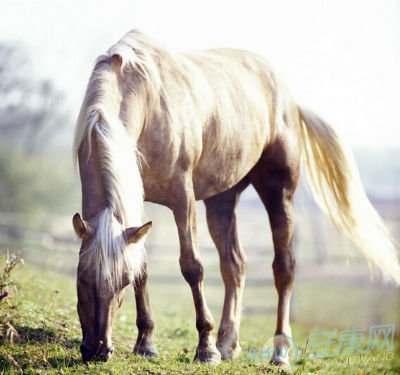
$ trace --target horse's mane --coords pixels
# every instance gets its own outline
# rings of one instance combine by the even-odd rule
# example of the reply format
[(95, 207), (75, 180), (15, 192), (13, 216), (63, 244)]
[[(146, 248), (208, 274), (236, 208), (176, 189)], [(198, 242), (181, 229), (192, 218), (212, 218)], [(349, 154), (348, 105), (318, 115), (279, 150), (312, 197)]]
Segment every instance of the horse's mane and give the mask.
[[(85, 147), (87, 157), (91, 157), (92, 149), (92, 141), (95, 137), (97, 144), (97, 156), (100, 166), (101, 180), (103, 184), (106, 206), (93, 218), (87, 218), (95, 229), (95, 237), (90, 247), (85, 251), (90, 257), (89, 266), (94, 265), (98, 278), (103, 277), (108, 280), (112, 289), (116, 289), (121, 281), (125, 264), (129, 265), (136, 276), (140, 273), (145, 260), (143, 244), (134, 245), (138, 248), (128, 252), (123, 251), (128, 245), (122, 231), (131, 226), (138, 226), (142, 224), (143, 201), (143, 189), (139, 166), (139, 159), (140, 155), (137, 149), (137, 145), (133, 144), (125, 126), (119, 118), (122, 96), (118, 80), (127, 72), (134, 69), (148, 82), (153, 84), (152, 90), (159, 90), (159, 76), (152, 57), (155, 52), (154, 44), (137, 31), (132, 31), (127, 34), (106, 53), (98, 58), (88, 84), (85, 96), (77, 122), (73, 150), (74, 158), (77, 163), (80, 148)], [(118, 56), (119, 70), (113, 59)]]
[[(80, 146), (85, 139), (88, 140), (90, 146), (91, 120), (93, 112), (104, 111), (109, 105), (109, 100), (112, 99), (121, 101), (121, 94), (115, 91), (119, 91), (118, 84), (118, 77), (113, 70), (112, 63), (113, 56), (118, 56), (120, 60), (120, 67), (119, 76), (122, 77), (125, 73), (133, 70), (143, 77), (146, 83), (158, 94), (160, 93), (162, 86), (159, 70), (155, 62), (155, 57), (168, 52), (150, 38), (137, 30), (132, 30), (108, 50), (106, 54), (100, 55), (97, 59), (87, 87), (86, 93), (77, 122), (73, 150), (75, 160), (77, 159), (78, 151)], [(114, 89), (114, 93), (118, 97), (110, 98), (109, 89)]]

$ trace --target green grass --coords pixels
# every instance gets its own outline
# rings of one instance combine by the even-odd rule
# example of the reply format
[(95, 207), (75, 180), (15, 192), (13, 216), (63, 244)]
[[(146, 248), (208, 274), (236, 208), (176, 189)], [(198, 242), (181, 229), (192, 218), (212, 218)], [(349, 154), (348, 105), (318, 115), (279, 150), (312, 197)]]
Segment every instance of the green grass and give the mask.
[[(161, 356), (156, 359), (145, 359), (131, 354), (136, 334), (133, 292), (129, 293), (117, 317), (113, 334), (116, 351), (111, 360), (106, 363), (83, 364), (80, 358), (79, 347), (81, 336), (76, 310), (75, 277), (52, 272), (26, 263), (23, 268), (16, 270), (13, 277), (18, 285), (11, 299), (0, 304), (0, 320), (9, 320), (20, 334), (14, 344), (0, 343), (0, 374), (75, 374), (251, 374), (273, 374), (282, 373), (261, 360), (249, 360), (247, 354), (250, 347), (260, 351), (268, 338), (272, 336), (275, 318), (273, 313), (244, 315), (242, 320), (241, 339), (243, 354), (234, 362), (224, 362), (217, 366), (213, 367), (192, 363), (196, 343), (197, 333), (194, 326), (194, 311), (189, 289), (183, 281), (178, 285), (164, 285), (160, 283), (150, 283), (150, 292), (156, 323), (156, 333), (155, 342)], [(400, 374), (399, 344), (392, 358), (384, 353), (379, 358), (376, 353), (369, 353), (366, 357), (354, 356), (329, 359), (310, 359), (307, 353), (299, 359), (288, 373), (304, 374)], [(206, 290), (216, 321), (218, 321), (222, 292), (221, 287), (208, 285)], [(305, 348), (310, 327), (297, 323), (293, 323), (293, 333), (297, 343), (301, 348)], [(261, 290), (266, 295), (272, 295), (271, 289), (251, 288), (246, 293), (249, 300), (254, 300)], [(311, 286), (304, 285), (304, 298), (312, 299)], [(311, 330), (326, 330), (323, 325)], [(300, 306), (300, 311), (312, 313)]]

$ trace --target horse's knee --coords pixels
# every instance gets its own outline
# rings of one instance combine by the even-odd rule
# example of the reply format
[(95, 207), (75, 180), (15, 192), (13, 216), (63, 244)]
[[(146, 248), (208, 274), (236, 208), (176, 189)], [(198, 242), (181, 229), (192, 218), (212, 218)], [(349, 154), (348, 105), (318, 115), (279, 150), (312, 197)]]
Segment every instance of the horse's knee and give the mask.
[(199, 318), (196, 321), (196, 327), (199, 333), (200, 332), (202, 334), (207, 334), (213, 331), (215, 324), (214, 320), (211, 315), (206, 315), (206, 316)]
[(204, 270), (202, 265), (199, 259), (197, 259), (190, 257), (181, 256), (179, 260), (181, 271), (183, 276), (190, 286), (195, 285), (203, 281), (204, 275)]
[(148, 333), (153, 331), (154, 329), (154, 321), (149, 317), (144, 317), (140, 318), (137, 318), (136, 323), (139, 332), (144, 332)]
[(291, 252), (286, 252), (283, 254), (276, 254), (272, 266), (274, 274), (275, 284), (278, 290), (292, 286), (294, 281), (295, 258)]

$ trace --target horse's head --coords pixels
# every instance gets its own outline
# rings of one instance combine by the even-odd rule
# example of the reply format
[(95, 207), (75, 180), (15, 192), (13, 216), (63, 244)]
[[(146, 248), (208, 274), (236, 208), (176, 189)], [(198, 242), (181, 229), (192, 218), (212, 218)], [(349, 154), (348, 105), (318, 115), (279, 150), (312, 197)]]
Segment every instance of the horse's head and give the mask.
[(145, 260), (144, 250), (143, 246), (139, 246), (144, 240), (151, 227), (151, 222), (139, 227), (125, 228), (114, 218), (110, 220), (105, 220), (98, 217), (93, 220), (85, 221), (77, 213), (73, 218), (73, 225), (76, 233), (82, 241), (79, 259), (77, 278), (78, 303), (77, 307), (83, 335), (83, 340), (80, 348), (83, 361), (98, 360), (107, 361), (113, 352), (111, 335), (112, 331), (112, 326), (116, 313), (122, 302), (126, 286), (134, 282), (135, 277), (139, 275)]

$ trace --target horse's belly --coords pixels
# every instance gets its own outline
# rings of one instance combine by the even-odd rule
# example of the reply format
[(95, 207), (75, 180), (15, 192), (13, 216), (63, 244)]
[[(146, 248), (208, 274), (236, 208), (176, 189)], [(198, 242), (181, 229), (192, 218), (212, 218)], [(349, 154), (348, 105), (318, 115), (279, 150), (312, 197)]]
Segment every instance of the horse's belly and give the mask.
[(217, 146), (210, 144), (205, 146), (200, 159), (193, 171), (193, 180), (195, 195), (197, 200), (203, 200), (217, 194), (227, 190), (238, 183), (245, 177), (258, 161), (261, 155), (267, 140), (266, 134), (266, 129), (261, 129), (259, 133), (254, 133), (250, 136), (244, 133), (239, 134), (228, 142), (221, 142)]

